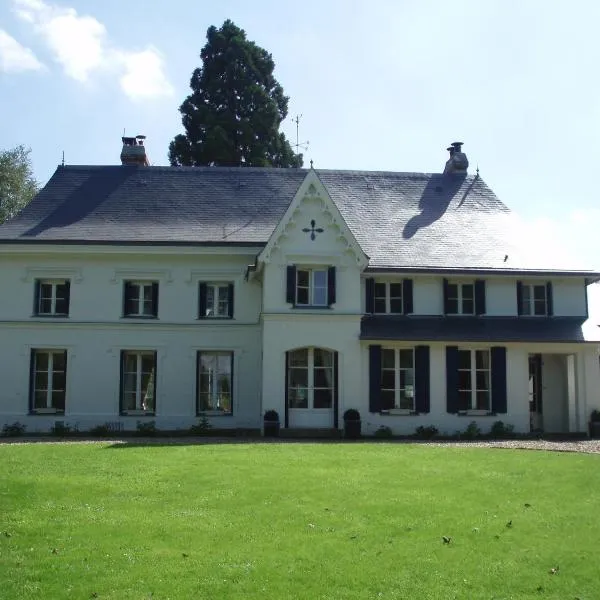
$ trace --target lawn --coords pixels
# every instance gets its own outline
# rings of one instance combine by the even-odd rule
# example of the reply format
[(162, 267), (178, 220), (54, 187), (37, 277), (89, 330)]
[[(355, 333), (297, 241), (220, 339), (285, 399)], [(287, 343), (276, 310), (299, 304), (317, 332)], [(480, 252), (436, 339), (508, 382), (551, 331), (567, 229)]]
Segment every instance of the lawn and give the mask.
[(387, 443), (351, 444), (272, 443), (143, 446), (77, 443), (0, 445), (0, 596), (3, 600), (28, 598), (75, 599), (315, 599), (572, 599), (591, 600), (600, 594), (600, 456), (513, 450), (442, 447)]

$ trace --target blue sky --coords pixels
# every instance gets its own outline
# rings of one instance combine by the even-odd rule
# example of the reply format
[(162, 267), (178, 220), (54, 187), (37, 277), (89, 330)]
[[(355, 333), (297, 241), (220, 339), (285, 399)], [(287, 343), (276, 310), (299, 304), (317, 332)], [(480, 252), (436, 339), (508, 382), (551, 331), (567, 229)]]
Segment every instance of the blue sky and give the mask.
[(282, 128), (295, 143), (294, 115), (302, 114), (300, 139), (311, 141), (304, 162), (312, 158), (316, 168), (440, 172), (446, 159), (446, 146), (454, 140), (463, 141), (470, 161), (501, 199), (523, 218), (533, 246), (549, 239), (553, 250), (563, 246), (581, 263), (600, 269), (595, 233), (600, 218), (599, 191), (593, 184), (600, 136), (600, 46), (597, 42), (600, 2), (575, 2), (446, 0), (412, 1), (306, 1), (302, 2), (173, 0), (166, 2), (107, 0), (100, 2), (33, 0), (4, 0), (0, 5), (0, 110), (3, 117), (0, 133), (0, 149), (22, 144), (30, 146), (35, 174), (43, 184), (52, 174), (64, 150), (67, 164), (118, 164), (123, 128), (130, 135), (145, 133), (151, 164), (167, 164), (168, 141), (182, 130), (178, 108), (189, 91), (189, 78), (198, 61), (208, 27), (230, 18), (253, 40), (273, 54), (277, 77), (290, 99), (290, 113)]

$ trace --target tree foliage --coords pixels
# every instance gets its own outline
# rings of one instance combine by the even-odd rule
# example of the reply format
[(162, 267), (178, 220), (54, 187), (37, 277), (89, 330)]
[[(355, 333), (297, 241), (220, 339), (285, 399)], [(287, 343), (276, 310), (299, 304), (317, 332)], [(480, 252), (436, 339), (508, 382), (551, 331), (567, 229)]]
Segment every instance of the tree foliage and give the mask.
[(29, 203), (38, 190), (38, 185), (33, 175), (29, 154), (30, 150), (21, 145), (9, 150), (0, 150), (0, 224), (12, 217)]
[(207, 32), (207, 43), (201, 51), (202, 66), (194, 70), (190, 84), (192, 91), (180, 107), (185, 134), (176, 135), (169, 148), (169, 160), (172, 165), (188, 165), (301, 167), (303, 162), (301, 154), (295, 154), (284, 134), (278, 130), (288, 111), (288, 99), (273, 74), (275, 65), (270, 53), (247, 39), (245, 32), (228, 19), (219, 30), (212, 25)]

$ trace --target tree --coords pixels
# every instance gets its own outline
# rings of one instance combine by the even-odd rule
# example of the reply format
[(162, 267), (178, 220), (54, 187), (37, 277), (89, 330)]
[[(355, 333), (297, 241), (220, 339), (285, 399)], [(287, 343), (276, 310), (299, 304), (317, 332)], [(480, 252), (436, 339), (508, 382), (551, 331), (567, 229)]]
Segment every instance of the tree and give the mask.
[(192, 91), (180, 107), (185, 134), (177, 135), (169, 146), (169, 159), (172, 166), (188, 165), (301, 167), (303, 163), (302, 155), (294, 153), (284, 134), (279, 131), (280, 125), (287, 115), (288, 99), (273, 74), (275, 65), (270, 53), (246, 38), (246, 33), (227, 19), (219, 30), (212, 25), (207, 32), (207, 42), (201, 51), (202, 67), (194, 69), (190, 84)]
[(15, 149), (0, 151), (0, 224), (12, 217), (29, 203), (38, 190), (38, 184), (34, 178), (29, 155), (31, 150), (19, 144)]

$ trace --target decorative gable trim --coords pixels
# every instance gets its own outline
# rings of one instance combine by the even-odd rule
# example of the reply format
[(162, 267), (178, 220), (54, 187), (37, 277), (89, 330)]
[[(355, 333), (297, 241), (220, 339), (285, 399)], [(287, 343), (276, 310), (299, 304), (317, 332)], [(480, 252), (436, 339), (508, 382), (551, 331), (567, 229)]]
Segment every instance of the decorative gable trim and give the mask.
[[(265, 247), (258, 256), (257, 262), (270, 263), (273, 254), (288, 238), (290, 229), (302, 225), (302, 229), (313, 242), (327, 229), (333, 229), (336, 233), (337, 240), (342, 242), (345, 246), (345, 252), (350, 255), (361, 269), (366, 268), (369, 259), (360, 246), (328, 192), (325, 186), (319, 178), (315, 170), (311, 170), (307, 174), (286, 211), (271, 235)], [(298, 220), (302, 213), (300, 206), (305, 200), (318, 203), (322, 211), (324, 221), (320, 223), (311, 222), (309, 228)]]

